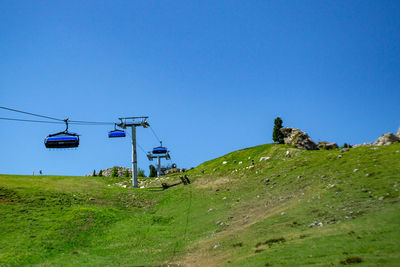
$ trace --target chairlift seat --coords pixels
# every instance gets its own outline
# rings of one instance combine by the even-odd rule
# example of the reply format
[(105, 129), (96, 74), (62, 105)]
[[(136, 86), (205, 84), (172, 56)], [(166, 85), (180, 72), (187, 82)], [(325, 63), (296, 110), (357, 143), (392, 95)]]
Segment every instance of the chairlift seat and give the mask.
[(168, 152), (166, 147), (160, 147), (162, 146), (154, 148), (153, 149), (152, 153), (155, 154), (164, 154)]
[(46, 149), (47, 148), (71, 148), (78, 147), (79, 145), (79, 137), (78, 135), (74, 133), (64, 132), (59, 132), (61, 133), (52, 134), (46, 137), (44, 141)]
[(120, 130), (112, 130), (114, 131), (109, 131), (108, 136), (110, 138), (126, 137), (126, 133), (124, 131)]

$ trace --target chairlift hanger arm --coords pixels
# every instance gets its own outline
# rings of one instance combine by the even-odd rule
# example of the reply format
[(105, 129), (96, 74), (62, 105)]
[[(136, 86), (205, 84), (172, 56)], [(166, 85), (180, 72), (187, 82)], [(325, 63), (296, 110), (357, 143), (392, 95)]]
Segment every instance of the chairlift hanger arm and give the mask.
[(136, 117), (128, 117), (118, 118), (119, 120), (134, 119), (147, 119), (150, 117), (146, 116), (140, 116)]
[(149, 127), (151, 125), (147, 122), (148, 116), (143, 116), (139, 117), (129, 117), (119, 118), (120, 121), (121, 122), (116, 125), (121, 128), (126, 129), (126, 127), (134, 127), (141, 126), (145, 128)]

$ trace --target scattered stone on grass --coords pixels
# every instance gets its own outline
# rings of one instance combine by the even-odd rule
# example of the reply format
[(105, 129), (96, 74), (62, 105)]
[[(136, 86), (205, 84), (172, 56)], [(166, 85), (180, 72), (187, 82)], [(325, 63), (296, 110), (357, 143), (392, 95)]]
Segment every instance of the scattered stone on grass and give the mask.
[(340, 260), (340, 264), (344, 265), (356, 263), (360, 263), (362, 262), (362, 258), (357, 256), (353, 256), (355, 257), (348, 257), (345, 259), (341, 261)]
[(342, 155), (338, 155), (337, 158), (342, 158)]
[(359, 169), (354, 169), (353, 172), (357, 172), (358, 170)]
[(272, 157), (261, 157), (259, 161), (261, 162), (262, 161), (267, 161)]
[(341, 148), (341, 152), (347, 152), (351, 149), (347, 148), (343, 148), (342, 150)]
[(321, 222), (315, 222), (311, 223), (308, 227), (310, 228), (318, 226), (318, 227), (322, 227), (323, 225), (323, 223)]
[(223, 161), (222, 163), (223, 165), (227, 164), (227, 161)]
[(239, 165), (243, 163), (244, 162), (240, 161), (238, 163)]

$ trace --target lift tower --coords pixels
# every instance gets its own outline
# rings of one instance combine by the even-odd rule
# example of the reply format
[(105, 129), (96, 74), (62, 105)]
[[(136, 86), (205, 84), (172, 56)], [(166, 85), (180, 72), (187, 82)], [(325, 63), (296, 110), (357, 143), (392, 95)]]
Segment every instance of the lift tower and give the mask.
[(147, 116), (144, 116), (140, 117), (132, 117), (118, 118), (121, 122), (116, 126), (126, 129), (127, 127), (131, 127), (132, 133), (132, 187), (134, 188), (138, 188), (137, 175), (137, 161), (136, 140), (136, 127), (141, 126), (145, 128), (149, 127), (150, 126), (148, 122), (147, 121), (148, 117)]

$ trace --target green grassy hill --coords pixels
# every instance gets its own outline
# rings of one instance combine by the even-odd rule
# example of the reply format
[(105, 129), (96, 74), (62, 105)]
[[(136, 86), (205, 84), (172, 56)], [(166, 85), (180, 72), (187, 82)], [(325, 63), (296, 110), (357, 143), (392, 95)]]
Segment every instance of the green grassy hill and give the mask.
[[(320, 266), (350, 264), (357, 264), (361, 266), (400, 266), (400, 144), (381, 147), (360, 147), (343, 153), (339, 150), (327, 151), (305, 151), (282, 145), (267, 144), (238, 151), (204, 163), (186, 173), (193, 182), (188, 186), (178, 185), (162, 191), (161, 183), (173, 184), (179, 180), (178, 174), (174, 176), (142, 180), (143, 189), (130, 189), (119, 186), (130, 182), (119, 179), (96, 177), (72, 177), (0, 175), (0, 266), (161, 266), (165, 265), (196, 266), (288, 266), (311, 265)], [(284, 153), (291, 150), (292, 157), (286, 158)], [(260, 161), (260, 157), (271, 157), (266, 161)]]

